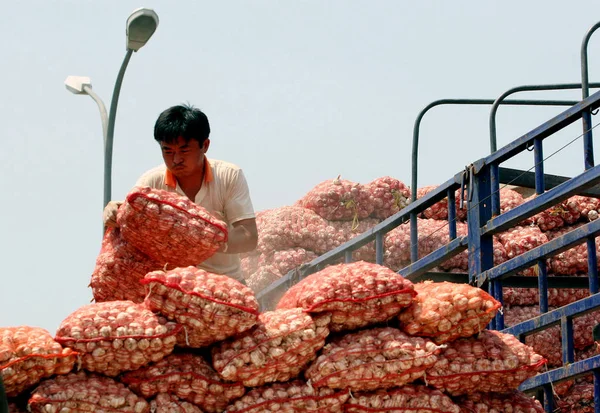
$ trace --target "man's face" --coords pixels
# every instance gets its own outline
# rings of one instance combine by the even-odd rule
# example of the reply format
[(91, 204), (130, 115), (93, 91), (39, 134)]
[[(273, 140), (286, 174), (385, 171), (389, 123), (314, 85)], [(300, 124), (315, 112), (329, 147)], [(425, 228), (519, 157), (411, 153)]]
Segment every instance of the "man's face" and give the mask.
[(180, 136), (176, 142), (169, 144), (164, 142), (160, 144), (164, 161), (166, 166), (177, 178), (181, 178), (191, 176), (202, 171), (204, 156), (209, 145), (209, 139), (205, 140), (202, 146), (195, 140), (191, 139), (188, 143)]

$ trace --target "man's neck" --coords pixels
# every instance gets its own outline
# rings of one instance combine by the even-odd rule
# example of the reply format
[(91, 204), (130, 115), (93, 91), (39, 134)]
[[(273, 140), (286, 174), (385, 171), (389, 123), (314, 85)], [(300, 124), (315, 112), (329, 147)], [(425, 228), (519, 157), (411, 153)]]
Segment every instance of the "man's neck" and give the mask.
[(194, 201), (196, 196), (200, 190), (203, 184), (205, 175), (205, 162), (203, 162), (199, 172), (186, 177), (180, 178), (176, 178), (178, 183), (180, 187), (186, 195), (190, 200)]

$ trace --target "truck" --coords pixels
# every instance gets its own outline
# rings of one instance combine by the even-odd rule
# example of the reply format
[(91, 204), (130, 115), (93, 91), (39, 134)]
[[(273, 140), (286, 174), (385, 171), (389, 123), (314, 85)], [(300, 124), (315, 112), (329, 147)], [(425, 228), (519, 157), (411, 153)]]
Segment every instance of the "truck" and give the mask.
[[(515, 87), (496, 99), (444, 99), (429, 104), (416, 119), (413, 143), (412, 202), (397, 213), (342, 245), (291, 271), (258, 293), (262, 309), (271, 309), (284, 292), (305, 277), (341, 260), (348, 263), (353, 261), (353, 251), (375, 241), (376, 264), (384, 264), (384, 235), (400, 225), (410, 225), (411, 243), (411, 264), (397, 272), (413, 282), (427, 280), (466, 283), (485, 289), (498, 301), (503, 302), (503, 291), (508, 287), (539, 288), (539, 316), (505, 328), (503, 312), (499, 312), (488, 328), (514, 335), (523, 341), (530, 335), (560, 325), (562, 341), (562, 367), (551, 369), (525, 381), (519, 389), (535, 396), (543, 403), (546, 412), (554, 412), (556, 403), (553, 388), (558, 383), (586, 375), (594, 375), (594, 412), (600, 412), (600, 355), (594, 355), (575, 362), (573, 319), (600, 308), (598, 268), (595, 238), (600, 234), (600, 219), (593, 220), (567, 233), (498, 265), (493, 264), (493, 236), (513, 227), (574, 195), (600, 196), (600, 167), (594, 163), (592, 114), (600, 105), (600, 92), (589, 95), (589, 89), (600, 85), (589, 83), (587, 67), (587, 44), (592, 33), (599, 27), (600, 22), (589, 30), (582, 43), (582, 82), (577, 84), (538, 85)], [(419, 125), (426, 111), (439, 104), (493, 104), (490, 119), (490, 155), (475, 161), (422, 198), (416, 199), (416, 167)], [(566, 110), (499, 149), (495, 147), (495, 112), (502, 103), (520, 105), (568, 105)], [(583, 140), (583, 173), (572, 177), (544, 174), (544, 142), (556, 136), (557, 132), (578, 121), (582, 122), (583, 132), (575, 141)], [(419, 254), (417, 219), (426, 209), (443, 199), (447, 199), (449, 238), (445, 245), (426, 255)], [(579, 245), (587, 245), (588, 277), (549, 276), (546, 260)], [(582, 101), (554, 101), (504, 100), (511, 94), (520, 91), (582, 89)], [(549, 310), (548, 288), (588, 288), (590, 296), (564, 306)], [(500, 189), (509, 185), (535, 195), (520, 206), (500, 214)], [(443, 273), (429, 271), (465, 250), (468, 250), (468, 273)], [(501, 167), (503, 163), (526, 151), (533, 152), (533, 172)], [(468, 232), (467, 236), (458, 236), (456, 228), (456, 190), (461, 194), (460, 205), (466, 205)], [(516, 274), (533, 265), (537, 276), (527, 278)], [(594, 340), (600, 339), (600, 329), (597, 325), (594, 329)]]

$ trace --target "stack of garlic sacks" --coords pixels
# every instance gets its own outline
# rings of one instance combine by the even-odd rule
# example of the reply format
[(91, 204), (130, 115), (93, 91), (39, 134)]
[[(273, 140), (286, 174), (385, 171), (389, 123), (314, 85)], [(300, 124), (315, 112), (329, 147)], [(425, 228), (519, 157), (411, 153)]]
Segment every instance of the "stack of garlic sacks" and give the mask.
[[(209, 257), (227, 238), (224, 224), (184, 198), (145, 188), (132, 191), (119, 213), (120, 230), (108, 232), (91, 281), (97, 303), (80, 308), (65, 319), (54, 338), (22, 329), (1, 329), (0, 369), (9, 394), (16, 403), (28, 403), (32, 412), (104, 411), (143, 412), (394, 411), (466, 412), (511, 405), (514, 411), (541, 411), (538, 403), (514, 390), (543, 366), (545, 359), (512, 337), (484, 329), (500, 306), (484, 291), (464, 285), (433, 283), (413, 285), (391, 269), (362, 261), (328, 267), (297, 284), (281, 298), (276, 310), (260, 313), (253, 290), (229, 278), (189, 267), (189, 261)], [(342, 221), (354, 227), (360, 224), (357, 203), (348, 202), (350, 220)], [(291, 240), (311, 238), (305, 233), (285, 233)], [(191, 247), (203, 244), (197, 251)]]
[[(392, 215), (407, 205), (410, 191), (402, 182), (390, 177), (382, 177), (364, 185), (339, 179), (322, 182), (307, 193), (294, 205), (258, 212), (259, 242), (257, 250), (242, 259), (248, 285), (258, 292), (289, 271), (340, 245)], [(497, 265), (537, 247), (598, 217), (600, 208), (600, 199), (575, 195), (507, 230), (493, 237), (494, 264)], [(444, 199), (422, 212), (417, 219), (419, 258), (447, 244), (449, 238), (448, 217), (448, 200)], [(537, 288), (505, 288), (503, 290), (505, 325), (510, 326), (539, 315), (539, 292)], [(555, 384), (556, 404), (566, 412), (593, 409), (593, 390), (592, 375)], [(397, 272), (410, 264), (410, 226), (407, 222), (384, 235), (384, 265)], [(586, 245), (582, 244), (547, 259), (548, 275), (587, 277), (588, 266)], [(600, 322), (600, 311), (595, 311), (574, 318), (575, 354), (576, 361), (598, 354), (592, 332), (593, 326)], [(562, 365), (560, 328), (556, 326), (526, 337), (526, 343), (548, 360), (548, 369)], [(587, 288), (549, 288), (548, 293), (551, 310), (591, 295)], [(432, 271), (447, 272), (466, 272), (468, 268), (468, 252), (464, 251), (443, 263)], [(500, 188), (500, 208), (503, 213), (528, 201), (518, 192), (509, 188)], [(455, 194), (457, 236), (467, 236), (466, 211), (460, 204), (461, 195), (458, 189)], [(375, 247), (373, 242), (354, 251), (353, 259), (375, 262)], [(417, 189), (419, 199), (436, 187), (430, 186)], [(523, 270), (519, 275), (536, 276), (536, 268)], [(279, 298), (271, 295), (269, 308), (275, 307)], [(600, 255), (600, 239), (596, 238), (596, 252)]]

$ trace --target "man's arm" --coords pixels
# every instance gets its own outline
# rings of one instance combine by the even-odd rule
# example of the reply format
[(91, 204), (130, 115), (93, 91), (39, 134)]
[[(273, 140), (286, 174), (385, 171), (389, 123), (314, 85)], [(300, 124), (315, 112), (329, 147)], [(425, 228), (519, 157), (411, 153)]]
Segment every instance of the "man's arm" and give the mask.
[(233, 228), (229, 231), (227, 244), (218, 251), (232, 254), (252, 251), (256, 248), (258, 239), (258, 233), (255, 219), (251, 218), (238, 221), (232, 224)]

